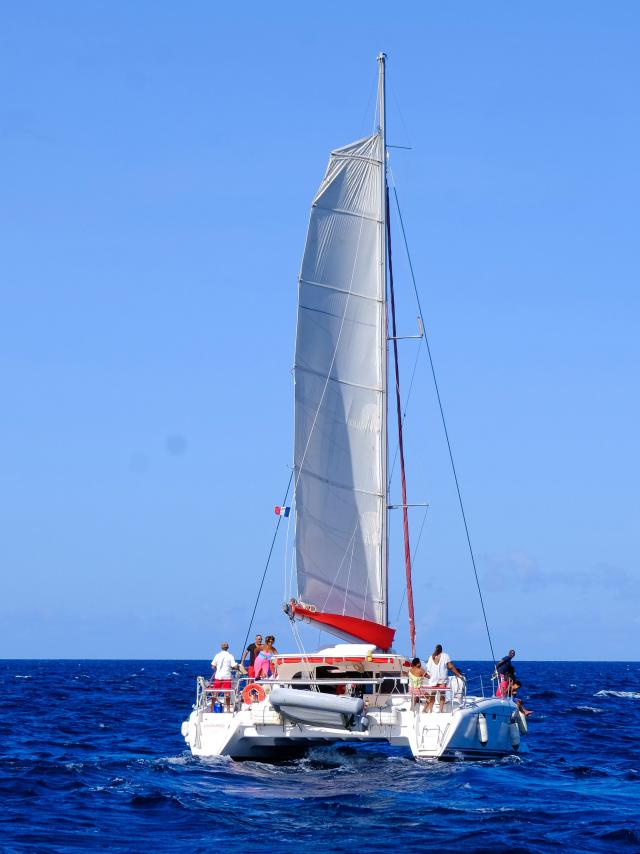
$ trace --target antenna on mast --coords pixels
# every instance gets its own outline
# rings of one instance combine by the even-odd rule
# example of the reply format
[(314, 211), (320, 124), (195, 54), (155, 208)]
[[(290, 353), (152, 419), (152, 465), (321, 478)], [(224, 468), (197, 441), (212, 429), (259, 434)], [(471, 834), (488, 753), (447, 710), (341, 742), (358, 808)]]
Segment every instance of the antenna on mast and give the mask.
[[(382, 136), (384, 149), (385, 161), (386, 161), (386, 94), (385, 65), (387, 56), (384, 52), (380, 52), (377, 57), (379, 74), (378, 81), (378, 103), (379, 111), (378, 128), (379, 132)], [(385, 172), (386, 170), (386, 163), (385, 164)]]

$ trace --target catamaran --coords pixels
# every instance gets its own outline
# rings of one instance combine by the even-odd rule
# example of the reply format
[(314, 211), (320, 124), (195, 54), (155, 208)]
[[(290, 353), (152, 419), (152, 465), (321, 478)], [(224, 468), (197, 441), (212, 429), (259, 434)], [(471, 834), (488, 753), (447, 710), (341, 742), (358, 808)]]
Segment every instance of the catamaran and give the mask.
[[(194, 755), (202, 757), (229, 756), (235, 759), (277, 759), (302, 754), (314, 745), (383, 742), (408, 748), (416, 758), (497, 757), (525, 750), (526, 717), (511, 696), (494, 697), (490, 679), (473, 691), (464, 679), (453, 675), (435, 685), (409, 690), (410, 660), (393, 650), (394, 633), (388, 614), (388, 517), (389, 509), (388, 389), (395, 386), (409, 626), (412, 656), (416, 656), (409, 536), (389, 213), (385, 97), (385, 54), (378, 55), (377, 128), (372, 135), (332, 151), (326, 173), (313, 200), (298, 287), (298, 310), (294, 374), (295, 436), (292, 474), (297, 594), (284, 605), (300, 650), (273, 656), (271, 677), (254, 680), (238, 679), (226, 690), (231, 702), (220, 703), (221, 692), (203, 677), (198, 677), (196, 700), (189, 718), (182, 723), (182, 735)], [(299, 642), (296, 620), (302, 620), (340, 638), (343, 642), (308, 654)], [(389, 350), (394, 354), (394, 376), (388, 386)], [(420, 316), (420, 337), (425, 335)]]

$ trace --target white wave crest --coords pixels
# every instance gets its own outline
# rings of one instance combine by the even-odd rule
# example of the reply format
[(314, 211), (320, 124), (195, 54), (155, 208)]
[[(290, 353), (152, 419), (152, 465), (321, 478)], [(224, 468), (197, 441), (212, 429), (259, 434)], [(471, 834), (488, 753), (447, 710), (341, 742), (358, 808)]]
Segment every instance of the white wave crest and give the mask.
[(598, 692), (593, 696), (600, 697), (616, 697), (621, 698), (640, 699), (640, 692), (630, 691), (602, 690)]

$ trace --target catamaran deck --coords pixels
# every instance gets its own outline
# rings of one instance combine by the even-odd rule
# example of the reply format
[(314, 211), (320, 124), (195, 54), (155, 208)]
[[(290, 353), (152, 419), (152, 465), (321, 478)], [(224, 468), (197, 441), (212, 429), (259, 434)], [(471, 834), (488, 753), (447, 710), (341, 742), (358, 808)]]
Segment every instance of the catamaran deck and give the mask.
[[(303, 754), (311, 746), (344, 742), (355, 743), (381, 741), (408, 748), (416, 757), (441, 759), (495, 757), (525, 749), (519, 738), (527, 727), (512, 700), (490, 696), (482, 679), (475, 680), (473, 696), (468, 693), (466, 682), (453, 677), (446, 689), (425, 687), (423, 699), (417, 701), (408, 692), (407, 661), (397, 655), (343, 654), (336, 648), (308, 656), (282, 655), (277, 657), (277, 676), (264, 680), (236, 679), (227, 691), (218, 690), (202, 677), (198, 677), (196, 700), (190, 718), (183, 723), (182, 732), (194, 755), (205, 756), (227, 755), (239, 759), (271, 759)], [(430, 692), (444, 695), (444, 709), (440, 711), (438, 696), (430, 713), (426, 709)]]

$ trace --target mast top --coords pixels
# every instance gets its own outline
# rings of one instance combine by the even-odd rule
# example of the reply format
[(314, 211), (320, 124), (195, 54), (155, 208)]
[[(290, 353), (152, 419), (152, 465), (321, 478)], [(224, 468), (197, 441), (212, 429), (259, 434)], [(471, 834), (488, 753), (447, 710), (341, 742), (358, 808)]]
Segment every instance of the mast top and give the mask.
[(380, 52), (377, 56), (378, 66), (378, 114), (379, 120), (378, 131), (381, 135), (383, 140), (383, 147), (384, 155), (386, 158), (386, 120), (385, 91), (385, 65), (387, 56), (384, 52)]

